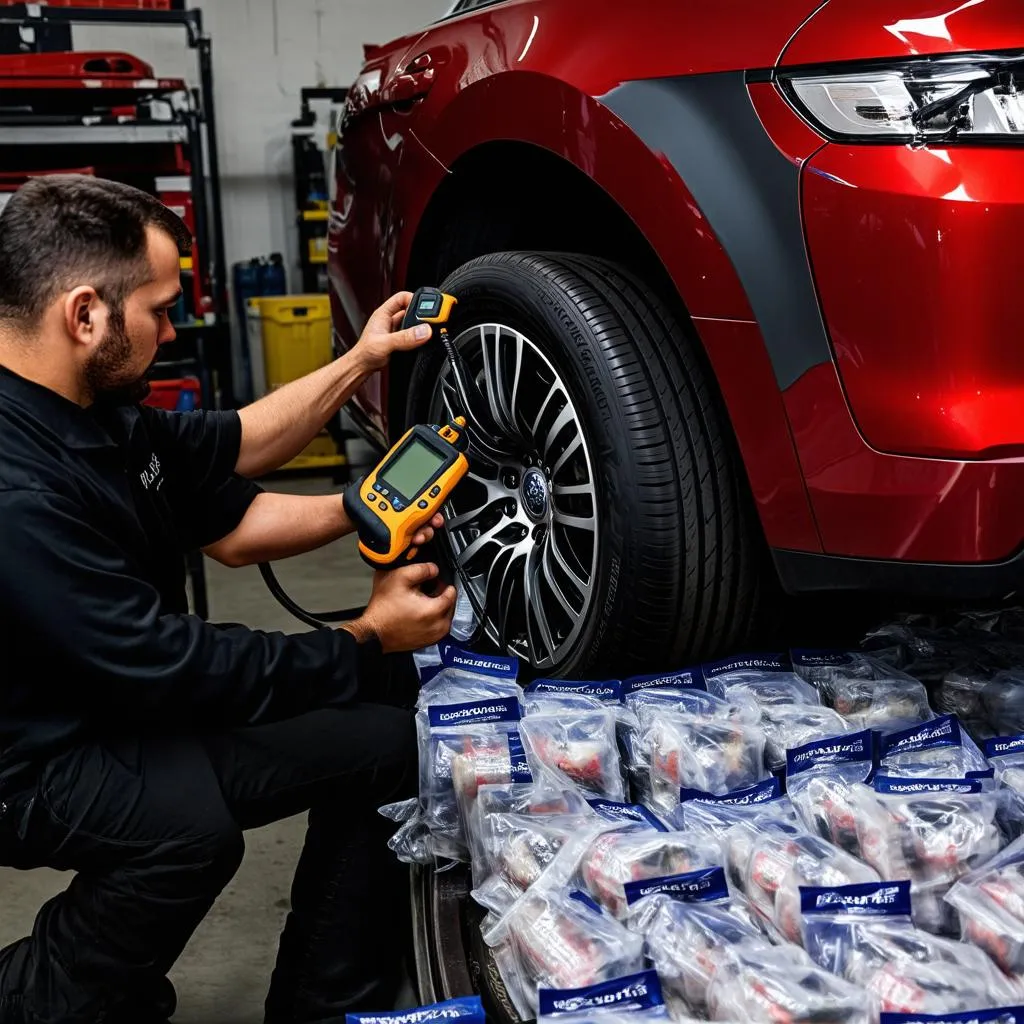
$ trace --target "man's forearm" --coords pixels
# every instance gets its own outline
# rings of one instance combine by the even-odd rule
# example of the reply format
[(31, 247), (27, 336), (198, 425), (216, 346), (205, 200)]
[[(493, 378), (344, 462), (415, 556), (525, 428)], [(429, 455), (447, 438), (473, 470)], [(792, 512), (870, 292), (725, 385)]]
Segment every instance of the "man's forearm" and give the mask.
[(326, 424), (348, 400), (370, 372), (359, 352), (352, 350), (323, 368), (285, 385), (240, 410), (242, 439), (235, 471), (244, 476), (253, 477), (278, 469), (300, 453), (322, 430)]
[(264, 492), (255, 498), (238, 527), (226, 537), (205, 549), (206, 553), (224, 564), (235, 567), (282, 559), (316, 549), (353, 531), (353, 526), (345, 513), (341, 495), (311, 496)]

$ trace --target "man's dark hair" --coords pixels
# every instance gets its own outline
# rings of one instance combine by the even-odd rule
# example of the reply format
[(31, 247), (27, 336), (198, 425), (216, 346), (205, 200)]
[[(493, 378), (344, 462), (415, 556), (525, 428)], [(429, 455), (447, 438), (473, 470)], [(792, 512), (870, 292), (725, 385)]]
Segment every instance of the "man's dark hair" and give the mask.
[(120, 309), (128, 295), (151, 279), (152, 270), (147, 257), (146, 229), (152, 225), (171, 235), (183, 255), (191, 250), (191, 237), (182, 219), (150, 194), (123, 183), (82, 175), (54, 175), (32, 178), (13, 194), (0, 215), (0, 320), (16, 320), (30, 328), (37, 327), (45, 310), (61, 293), (82, 284), (92, 285), (103, 300)]

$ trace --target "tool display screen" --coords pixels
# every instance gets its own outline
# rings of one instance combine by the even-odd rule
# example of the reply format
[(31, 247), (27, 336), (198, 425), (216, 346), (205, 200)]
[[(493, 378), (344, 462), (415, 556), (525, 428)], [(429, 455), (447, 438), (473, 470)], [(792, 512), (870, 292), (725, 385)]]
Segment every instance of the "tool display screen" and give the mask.
[(422, 491), (445, 462), (445, 458), (428, 445), (415, 438), (381, 473), (386, 485), (409, 500)]

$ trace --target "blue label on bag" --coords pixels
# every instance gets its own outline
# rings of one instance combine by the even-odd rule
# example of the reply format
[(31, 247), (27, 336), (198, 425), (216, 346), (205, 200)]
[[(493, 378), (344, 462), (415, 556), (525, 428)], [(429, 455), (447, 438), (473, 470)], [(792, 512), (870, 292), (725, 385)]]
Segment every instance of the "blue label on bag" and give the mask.
[(850, 665), (854, 659), (850, 652), (810, 649), (794, 649), (791, 654), (793, 664), (797, 666), (810, 667), (840, 667)]
[(469, 1024), (485, 1024), (486, 1018), (479, 995), (458, 998), (413, 1009), (367, 1013), (348, 1013), (345, 1018), (346, 1024), (422, 1024), (433, 1021), (450, 1021), (455, 1020)]
[(945, 746), (955, 746), (962, 745), (962, 738), (959, 724), (954, 715), (945, 715), (922, 724), (885, 736), (882, 740), (882, 758), (895, 754), (927, 750)]
[(706, 691), (707, 688), (700, 667), (681, 669), (673, 672), (634, 676), (628, 678), (623, 681), (623, 694), (626, 695), (645, 690), (668, 688), (691, 689)]
[(952, 793), (965, 794), (980, 793), (983, 787), (982, 779), (976, 778), (946, 779), (934, 778), (902, 778), (886, 775), (877, 775), (874, 780), (875, 791), (879, 793), (900, 794)]
[(984, 744), (984, 752), (987, 757), (999, 757), (1024, 751), (1024, 734), (1018, 734), (1013, 736), (996, 737), (986, 740)]
[(600, 816), (611, 822), (633, 822), (645, 824), (657, 831), (667, 832), (668, 828), (647, 808), (639, 804), (628, 804), (596, 798), (586, 800), (590, 807)]
[(810, 769), (824, 765), (854, 763), (870, 763), (873, 758), (873, 741), (871, 729), (852, 734), (845, 734), (808, 743), (798, 747), (788, 749), (786, 756), (786, 773), (789, 778)]
[(576, 889), (568, 893), (569, 898), (583, 905), (595, 913), (599, 914), (603, 913), (601, 906), (587, 893), (582, 890)]
[(538, 1009), (540, 1017), (585, 1013), (589, 1011), (614, 1009), (621, 1012), (641, 1012), (662, 1006), (664, 1002), (660, 982), (655, 970), (648, 970), (638, 973), (576, 989), (555, 989), (539, 988), (538, 993)]
[(910, 880), (862, 883), (831, 887), (799, 887), (802, 914), (826, 913), (830, 915), (853, 916), (896, 916), (909, 917), (911, 912)]
[(881, 1012), (880, 1017), (880, 1024), (996, 1024), (1024, 1024), (1024, 1005), (945, 1014), (909, 1014)]
[(705, 679), (711, 679), (726, 674), (738, 671), (750, 671), (773, 672), (788, 671), (792, 669), (792, 662), (786, 654), (754, 654), (729, 658), (707, 663), (701, 666)]
[(750, 805), (763, 803), (778, 799), (781, 795), (781, 784), (778, 778), (774, 777), (757, 784), (720, 795), (712, 794), (701, 790), (684, 787), (680, 788), (679, 803), (693, 802), (735, 805)]
[(507, 679), (516, 679), (518, 674), (518, 658), (493, 655), (480, 655), (452, 644), (442, 644), (439, 648), (443, 667), (462, 669), (466, 671)]
[(715, 867), (667, 876), (626, 882), (624, 888), (627, 905), (631, 906), (640, 899), (659, 894), (664, 894), (683, 902), (708, 902), (727, 898), (729, 894), (724, 868)]
[(606, 702), (621, 702), (622, 684), (620, 680), (592, 681), (583, 681), (552, 679), (538, 679), (528, 685), (525, 690), (525, 694), (540, 693), (551, 693), (556, 694), (563, 693), (590, 696)]
[(464, 724), (473, 725), (499, 722), (518, 721), (521, 717), (521, 709), (517, 697), (506, 697), (463, 703), (431, 706), (428, 710), (429, 724), (433, 728), (458, 726)]
[(530, 783), (534, 781), (525, 752), (520, 733), (516, 731), (512, 731), (507, 734), (507, 739), (510, 758), (510, 778), (513, 783)]

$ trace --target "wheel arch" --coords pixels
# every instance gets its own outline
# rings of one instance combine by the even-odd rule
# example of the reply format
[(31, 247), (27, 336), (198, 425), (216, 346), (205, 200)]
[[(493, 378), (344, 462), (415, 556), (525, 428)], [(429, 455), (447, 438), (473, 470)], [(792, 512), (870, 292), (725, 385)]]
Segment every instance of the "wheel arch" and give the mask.
[[(633, 211), (610, 190), (617, 185), (582, 169), (578, 162), (539, 143), (515, 139), (487, 139), (459, 154), (425, 205), (403, 261), (399, 260), (397, 286), (411, 288), (440, 282), (451, 270), (480, 255), (509, 250), (560, 251), (614, 260), (645, 280), (689, 329), (716, 385), (770, 546), (818, 551), (819, 545), (787, 419), (770, 360), (739, 281), (723, 249), (682, 181), (635, 138), (631, 139), (654, 164), (646, 173), (657, 177), (660, 191), (666, 175), (672, 181), (671, 206), (660, 205), (674, 244), (666, 248), (663, 223), (653, 232), (644, 210)], [(412, 359), (395, 360), (389, 372), (389, 422), (402, 424)], [(644, 192), (644, 168), (637, 165), (631, 193)], [(631, 160), (630, 145), (618, 159)]]

